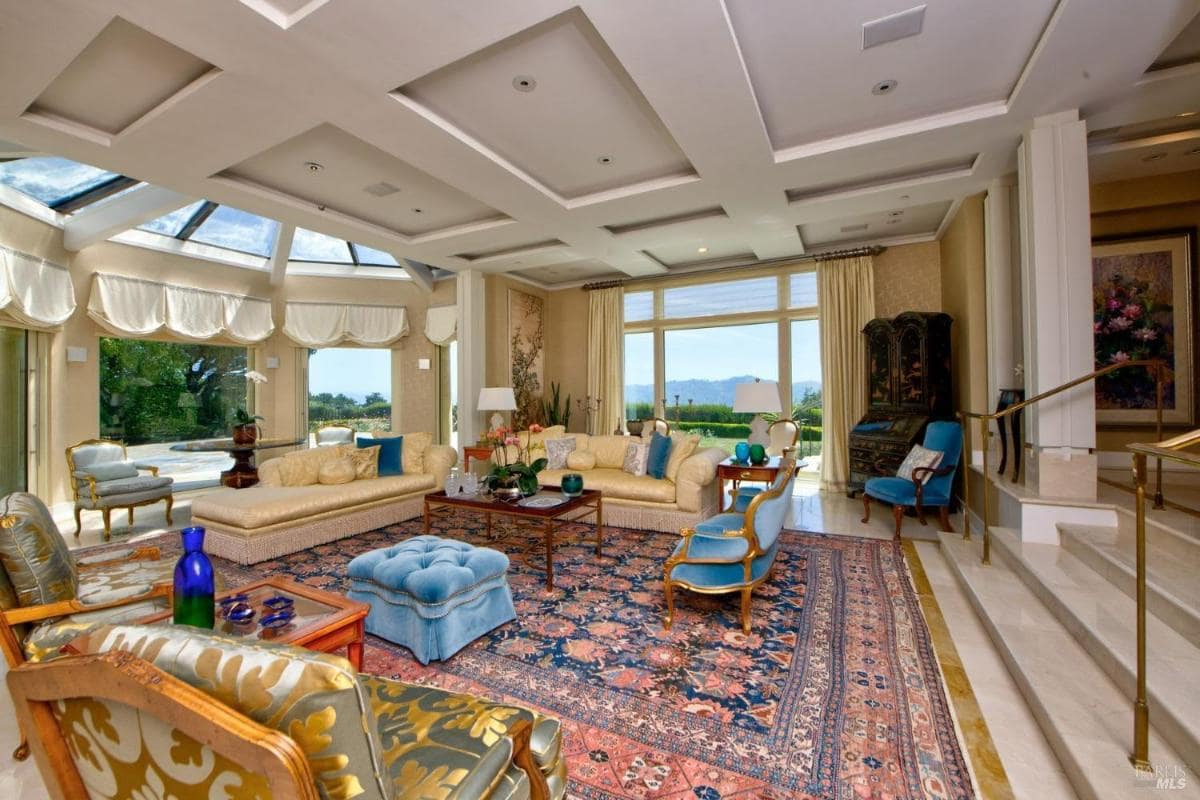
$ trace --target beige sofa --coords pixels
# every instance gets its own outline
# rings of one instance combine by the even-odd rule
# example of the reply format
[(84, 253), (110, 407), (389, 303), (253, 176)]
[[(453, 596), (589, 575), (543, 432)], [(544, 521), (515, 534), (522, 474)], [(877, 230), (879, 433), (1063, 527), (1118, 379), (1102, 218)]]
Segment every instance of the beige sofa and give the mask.
[(207, 528), (205, 551), (242, 564), (256, 563), (416, 517), (422, 513), (424, 494), (443, 488), (447, 475), (458, 459), (454, 448), (430, 445), (430, 434), (406, 434), (403, 451), (404, 475), (361, 479), (341, 484), (284, 485), (283, 472), (297, 464), (284, 459), (302, 459), (318, 468), (327, 461), (345, 458), (347, 445), (300, 450), (265, 462), (259, 466), (260, 485), (245, 489), (222, 488), (198, 498), (192, 504), (193, 523)]
[(691, 526), (717, 513), (719, 489), (715, 480), (717, 465), (729, 455), (720, 448), (698, 448), (699, 436), (680, 433), (671, 434), (675, 442), (665, 478), (657, 479), (648, 475), (635, 476), (623, 471), (624, 456), (631, 438), (627, 436), (566, 433), (562, 426), (554, 426), (539, 434), (520, 433), (521, 439), (530, 438), (533, 458), (546, 456), (544, 441), (548, 438), (574, 437), (577, 448), (569, 455), (567, 469), (545, 469), (538, 477), (543, 484), (557, 486), (565, 473), (576, 472), (583, 476), (585, 488), (598, 489), (603, 493), (604, 523), (616, 526), (676, 533), (682, 527)]

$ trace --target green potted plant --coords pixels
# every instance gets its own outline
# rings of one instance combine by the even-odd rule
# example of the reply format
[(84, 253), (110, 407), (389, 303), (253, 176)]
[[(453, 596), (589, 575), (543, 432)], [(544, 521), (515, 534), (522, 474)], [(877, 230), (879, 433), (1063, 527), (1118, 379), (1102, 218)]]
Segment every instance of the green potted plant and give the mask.
[[(522, 448), (521, 438), (517, 433), (503, 426), (490, 430), (484, 435), (484, 441), (493, 447), (492, 467), (487, 480), (494, 496), (507, 500), (515, 500), (536, 494), (540, 486), (538, 475), (549, 464), (546, 458), (530, 459), (530, 434), (542, 431), (542, 426), (534, 424), (525, 436), (525, 444)], [(508, 446), (517, 447), (516, 459), (510, 462), (508, 455)]]
[[(243, 407), (239, 407), (234, 410), (234, 421), (232, 435), (234, 443), (238, 445), (253, 445), (260, 436), (261, 428), (257, 423), (265, 418), (261, 416), (251, 414)], [(244, 374), (247, 381), (256, 385), (266, 383), (268, 378), (261, 373), (254, 370), (249, 370)]]

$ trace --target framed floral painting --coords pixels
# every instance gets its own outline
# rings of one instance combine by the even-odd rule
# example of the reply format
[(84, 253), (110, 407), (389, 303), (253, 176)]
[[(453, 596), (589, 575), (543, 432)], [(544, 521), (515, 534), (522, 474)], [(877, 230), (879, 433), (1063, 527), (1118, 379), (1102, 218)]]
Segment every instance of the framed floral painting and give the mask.
[(508, 289), (509, 337), (509, 351), (511, 370), (511, 380), (517, 408), (512, 414), (514, 427), (522, 430), (539, 421), (544, 382), (545, 356), (545, 314), (543, 298), (514, 289)]
[[(1196, 341), (1195, 274), (1195, 229), (1158, 232), (1134, 237), (1096, 239), (1092, 249), (1095, 368), (1126, 361), (1161, 358), (1167, 366), (1163, 392), (1164, 424), (1193, 425), (1196, 419), (1195, 352)], [(1155, 423), (1155, 379), (1147, 370), (1132, 368), (1111, 373), (1096, 380), (1096, 420), (1103, 425), (1143, 425)]]

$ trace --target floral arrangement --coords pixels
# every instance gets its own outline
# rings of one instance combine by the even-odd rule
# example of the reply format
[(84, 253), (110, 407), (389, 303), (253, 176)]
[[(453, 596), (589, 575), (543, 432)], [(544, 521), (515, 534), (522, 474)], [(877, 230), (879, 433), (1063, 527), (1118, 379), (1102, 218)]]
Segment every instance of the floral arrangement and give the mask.
[[(1155, 302), (1150, 296), (1148, 283), (1114, 273), (1108, 281), (1096, 287), (1094, 309), (1095, 364), (1097, 368), (1129, 361), (1161, 359), (1167, 367), (1164, 383), (1164, 404), (1170, 407), (1173, 403), (1173, 335), (1170, 304)], [(1155, 408), (1155, 376), (1149, 370), (1129, 369), (1111, 373), (1097, 380), (1097, 406), (1108, 408)]]
[[(511, 428), (501, 426), (486, 432), (481, 440), (493, 448), (493, 465), (489, 476), (492, 488), (511, 486), (515, 484), (525, 496), (537, 493), (539, 485), (537, 475), (549, 464), (546, 458), (532, 459), (531, 452), (534, 448), (531, 441), (531, 434), (542, 432), (543, 427), (534, 423), (525, 435), (523, 445), (519, 434)], [(517, 447), (516, 458), (510, 462), (508, 447)]]
[[(250, 414), (244, 407), (239, 407), (234, 410), (234, 424), (237, 426), (250, 425), (256, 422), (264, 419), (262, 416)], [(256, 385), (260, 385), (268, 382), (267, 376), (262, 373), (255, 370), (248, 370), (244, 376), (247, 381)]]

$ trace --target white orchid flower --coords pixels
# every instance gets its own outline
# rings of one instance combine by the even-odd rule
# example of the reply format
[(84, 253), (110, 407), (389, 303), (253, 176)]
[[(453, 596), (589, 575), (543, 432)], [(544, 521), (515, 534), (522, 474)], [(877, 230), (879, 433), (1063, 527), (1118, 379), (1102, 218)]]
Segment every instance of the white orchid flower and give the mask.
[(245, 377), (248, 381), (252, 381), (256, 384), (262, 384), (268, 382), (267, 376), (260, 372), (253, 370), (245, 372)]

